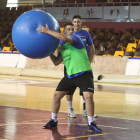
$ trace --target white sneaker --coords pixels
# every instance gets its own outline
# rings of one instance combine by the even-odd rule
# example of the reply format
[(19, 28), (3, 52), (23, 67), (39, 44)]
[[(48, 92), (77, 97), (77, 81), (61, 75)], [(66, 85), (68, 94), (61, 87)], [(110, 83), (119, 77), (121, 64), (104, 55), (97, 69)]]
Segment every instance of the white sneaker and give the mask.
[(74, 110), (75, 109), (72, 108), (68, 109), (68, 117), (76, 118), (76, 113), (75, 115)]
[(86, 110), (83, 110), (82, 116), (86, 117), (87, 115), (87, 114)]
[[(87, 115), (87, 114), (86, 110), (83, 110), (82, 116), (86, 117)], [(98, 117), (95, 113), (94, 116), (94, 118), (97, 118)]]
[(94, 118), (95, 118), (99, 117), (95, 114), (94, 113)]

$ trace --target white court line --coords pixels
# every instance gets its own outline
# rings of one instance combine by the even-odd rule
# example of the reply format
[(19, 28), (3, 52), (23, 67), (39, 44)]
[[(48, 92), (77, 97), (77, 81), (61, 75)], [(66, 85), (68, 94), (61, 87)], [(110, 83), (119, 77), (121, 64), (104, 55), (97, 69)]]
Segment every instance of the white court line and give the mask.
[[(22, 84), (43, 84), (43, 83), (54, 83), (54, 82), (30, 82), (30, 81), (25, 82), (25, 81), (0, 81), (0, 83), (7, 83), (8, 85), (9, 83), (15, 83), (15, 84), (22, 85)], [(29, 82), (29, 83), (28, 83)]]
[[(32, 109), (44, 111), (50, 111), (51, 113), (51, 110), (44, 110), (33, 108), (19, 107), (15, 106), (1, 105), (0, 106), (12, 107), (19, 108)], [(137, 121), (139, 122), (140, 120), (129, 119), (121, 118), (117, 118), (109, 116), (103, 116), (97, 115), (101, 117), (106, 117), (111, 118), (124, 120)], [(66, 112), (60, 111), (62, 112), (60, 113), (68, 113)], [(80, 113), (75, 113), (78, 114), (82, 114)], [(97, 118), (96, 117), (96, 119), (97, 119)]]
[[(45, 124), (43, 123), (11, 123), (7, 124), (3, 124), (1, 125), (0, 123), (0, 126), (6, 126), (13, 125), (17, 125), (28, 124), (32, 124), (30, 125), (35, 124)], [(109, 126), (99, 125), (97, 126), (107, 127), (119, 129), (130, 129), (128, 128), (119, 127)], [(68, 124), (74, 124), (76, 123), (58, 123), (59, 125)], [(88, 126), (87, 124), (75, 124), (78, 125), (85, 126), (85, 125)], [(58, 118), (58, 120), (59, 120), (59, 119)]]
[(36, 83), (15, 83), (19, 85), (28, 84), (37, 84), (50, 83), (54, 83), (52, 82), (40, 82)]
[(10, 79), (0, 78), (0, 80), (11, 80), (9, 81), (13, 80), (17, 80), (15, 79)]

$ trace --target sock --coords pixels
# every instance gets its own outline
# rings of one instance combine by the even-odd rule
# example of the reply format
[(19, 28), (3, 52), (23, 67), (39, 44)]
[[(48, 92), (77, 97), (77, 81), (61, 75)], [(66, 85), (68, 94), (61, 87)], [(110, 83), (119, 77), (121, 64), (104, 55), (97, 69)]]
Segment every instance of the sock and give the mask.
[(52, 118), (56, 123), (57, 121), (57, 114), (53, 113), (52, 114)]
[(72, 101), (67, 101), (68, 107), (70, 110), (72, 107)]
[(86, 102), (87, 101), (83, 100), (83, 110), (86, 110)]
[(88, 123), (90, 126), (92, 121), (93, 123), (93, 116), (88, 116)]

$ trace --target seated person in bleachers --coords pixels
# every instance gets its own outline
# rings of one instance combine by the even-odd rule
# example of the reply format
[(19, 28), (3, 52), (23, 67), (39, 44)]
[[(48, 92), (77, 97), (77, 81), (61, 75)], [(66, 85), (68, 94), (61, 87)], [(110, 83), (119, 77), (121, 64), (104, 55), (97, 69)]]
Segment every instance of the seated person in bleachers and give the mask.
[(3, 36), (3, 26), (4, 25), (0, 24), (0, 40)]
[(11, 33), (8, 33), (6, 37), (1, 39), (1, 43), (2, 47), (6, 46), (10, 46), (10, 43), (14, 43), (12, 41), (12, 37)]

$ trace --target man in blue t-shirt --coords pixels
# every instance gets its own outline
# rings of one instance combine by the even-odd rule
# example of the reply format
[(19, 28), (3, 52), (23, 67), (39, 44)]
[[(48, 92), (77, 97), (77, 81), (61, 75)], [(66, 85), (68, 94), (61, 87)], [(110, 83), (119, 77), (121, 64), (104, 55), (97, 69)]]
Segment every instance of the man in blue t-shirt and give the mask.
[[(79, 15), (75, 15), (74, 17), (73, 15), (72, 22), (74, 25), (74, 32), (75, 32), (74, 34), (79, 36), (82, 40), (83, 41), (85, 46), (86, 46), (87, 53), (91, 64), (92, 60), (94, 63), (94, 53), (95, 51), (93, 41), (88, 31), (81, 29), (81, 24), (82, 24), (81, 20), (81, 16)], [(71, 92), (69, 92), (66, 96), (69, 110), (68, 108), (68, 117), (76, 117), (76, 114), (74, 112), (74, 108), (73, 110), (72, 103), (73, 95), (75, 91), (75, 89), (72, 89)], [(83, 92), (80, 91), (80, 94), (83, 98), (83, 109), (82, 116), (87, 116), (86, 107), (86, 102), (83, 96)], [(64, 75), (66, 75), (66, 68), (64, 68)], [(97, 117), (96, 113), (95, 115), (94, 113), (94, 117)]]

